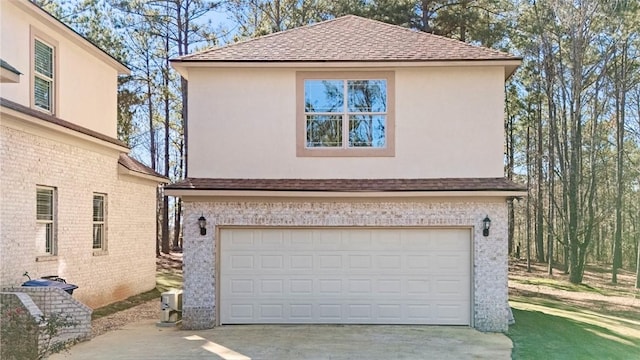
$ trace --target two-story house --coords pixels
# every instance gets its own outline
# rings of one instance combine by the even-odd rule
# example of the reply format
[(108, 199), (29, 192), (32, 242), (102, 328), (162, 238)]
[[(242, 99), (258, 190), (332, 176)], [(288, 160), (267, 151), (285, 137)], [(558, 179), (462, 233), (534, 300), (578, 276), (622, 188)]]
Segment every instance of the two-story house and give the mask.
[(22, 275), (26, 272), (33, 278), (56, 275), (79, 287), (73, 294), (74, 298), (94, 308), (155, 288), (156, 191), (158, 184), (168, 180), (130, 157), (127, 145), (117, 139), (117, 75), (129, 74), (128, 68), (31, 2), (24, 0), (2, 0), (0, 4), (0, 53), (1, 61), (0, 109), (0, 289), (18, 286), (28, 279)]
[(184, 279), (183, 326), (195, 329), (223, 324), (288, 323), (467, 325), (485, 331), (505, 331), (508, 325), (507, 272), (507, 199), (525, 195), (525, 188), (506, 180), (503, 174), (503, 133), (504, 81), (518, 68), (521, 59), (505, 53), (354, 16), (347, 16), (177, 58), (171, 63), (189, 82), (189, 179), (170, 185), (168, 192), (184, 200)]

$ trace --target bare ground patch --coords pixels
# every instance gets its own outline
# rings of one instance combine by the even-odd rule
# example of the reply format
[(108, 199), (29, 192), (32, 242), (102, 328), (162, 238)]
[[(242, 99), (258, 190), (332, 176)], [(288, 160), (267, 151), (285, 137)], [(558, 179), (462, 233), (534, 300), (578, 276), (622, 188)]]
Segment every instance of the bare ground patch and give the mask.
[[(160, 319), (160, 298), (146, 301), (125, 310), (115, 312), (92, 321), (92, 337), (100, 335), (113, 330), (119, 329), (128, 324), (151, 319)], [(158, 289), (163, 292), (170, 287), (181, 287), (182, 275), (182, 253), (161, 254), (156, 260)]]

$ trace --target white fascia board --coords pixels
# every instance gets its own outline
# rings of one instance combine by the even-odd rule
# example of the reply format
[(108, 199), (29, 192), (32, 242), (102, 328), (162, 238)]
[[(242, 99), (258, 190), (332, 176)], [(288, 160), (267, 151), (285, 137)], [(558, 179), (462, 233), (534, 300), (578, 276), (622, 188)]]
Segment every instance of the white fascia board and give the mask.
[(254, 191), (232, 190), (208, 190), (186, 189), (164, 189), (165, 195), (187, 198), (227, 198), (231, 197), (238, 198), (272, 198), (276, 197), (281, 198), (428, 198), (451, 197), (497, 197), (506, 198), (527, 197), (527, 191), (390, 191), (368, 192), (348, 192), (326, 191)]

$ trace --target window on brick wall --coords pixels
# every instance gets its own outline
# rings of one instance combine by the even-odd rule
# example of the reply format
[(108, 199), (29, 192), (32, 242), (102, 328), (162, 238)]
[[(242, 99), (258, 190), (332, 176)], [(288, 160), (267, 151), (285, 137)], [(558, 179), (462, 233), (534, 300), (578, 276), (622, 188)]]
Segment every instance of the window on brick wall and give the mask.
[(98, 250), (106, 250), (106, 202), (107, 196), (104, 194), (94, 193), (93, 198), (93, 249)]
[(37, 230), (36, 235), (36, 248), (39, 255), (55, 255), (57, 251), (56, 236), (56, 225), (57, 221), (56, 210), (56, 187), (38, 186), (36, 197), (37, 207), (36, 226)]

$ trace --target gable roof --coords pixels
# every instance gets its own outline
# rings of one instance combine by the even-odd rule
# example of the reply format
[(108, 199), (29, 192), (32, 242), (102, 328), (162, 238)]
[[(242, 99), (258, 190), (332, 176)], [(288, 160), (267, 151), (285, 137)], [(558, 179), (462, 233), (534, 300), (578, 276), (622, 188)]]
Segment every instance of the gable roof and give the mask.
[(172, 60), (176, 62), (353, 62), (426, 61), (472, 61), (495, 60), (521, 60), (521, 58), (496, 50), (476, 46), (452, 39), (352, 15), (342, 17), (268, 35), (221, 47), (186, 55)]

